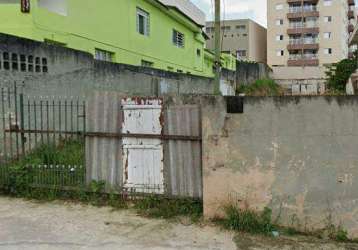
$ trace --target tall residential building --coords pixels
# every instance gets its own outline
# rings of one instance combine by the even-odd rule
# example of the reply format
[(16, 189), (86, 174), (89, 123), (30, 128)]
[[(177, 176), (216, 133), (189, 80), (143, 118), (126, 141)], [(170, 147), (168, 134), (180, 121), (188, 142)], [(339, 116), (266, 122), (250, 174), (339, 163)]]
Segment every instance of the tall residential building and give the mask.
[[(138, 66), (150, 67), (175, 72), (209, 77), (213, 77), (214, 56), (205, 49), (206, 37), (203, 31), (204, 23), (203, 13), (188, 1), (168, 0), (63, 0), (0, 0), (0, 33), (70, 48), (91, 53), (95, 59)], [(235, 64), (235, 58), (223, 55), (223, 65), (232, 70), (236, 69)], [(4, 51), (0, 47), (0, 64), (8, 60)], [(13, 62), (20, 60), (14, 54)], [(11, 66), (2, 69), (12, 70)]]
[(278, 82), (289, 85), (302, 83), (307, 84), (316, 83), (324, 83), (326, 66), (330, 65), (348, 57), (349, 53), (348, 46), (349, 34), (353, 32), (356, 21), (355, 6), (354, 0), (268, 0), (268, 64), (273, 70), (273, 76)]
[[(249, 19), (242, 19), (240, 20), (232, 20), (222, 21), (221, 27), (222, 31), (223, 41), (222, 47), (222, 51), (233, 54), (240, 60), (260, 62), (266, 62), (267, 56), (267, 30), (263, 27), (255, 22)], [(214, 22), (206, 22), (206, 32), (209, 37), (209, 40), (207, 40), (207, 48), (213, 50), (215, 42), (214, 35)]]

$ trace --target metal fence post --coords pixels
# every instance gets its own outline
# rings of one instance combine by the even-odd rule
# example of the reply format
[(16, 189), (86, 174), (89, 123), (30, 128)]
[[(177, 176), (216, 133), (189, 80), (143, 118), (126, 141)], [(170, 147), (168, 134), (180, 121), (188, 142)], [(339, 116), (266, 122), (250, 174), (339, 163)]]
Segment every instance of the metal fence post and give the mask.
[(24, 132), (25, 128), (24, 126), (25, 122), (24, 115), (24, 100), (23, 93), (21, 93), (20, 96), (20, 124), (21, 136), (21, 140), (22, 154), (25, 155), (25, 148), (26, 138)]

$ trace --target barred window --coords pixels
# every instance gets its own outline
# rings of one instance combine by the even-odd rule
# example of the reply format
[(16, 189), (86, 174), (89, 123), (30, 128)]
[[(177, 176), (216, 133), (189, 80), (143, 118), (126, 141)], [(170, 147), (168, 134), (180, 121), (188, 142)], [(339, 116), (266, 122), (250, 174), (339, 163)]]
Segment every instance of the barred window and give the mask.
[(0, 52), (0, 69), (7, 70), (19, 71), (23, 72), (27, 72), (34, 73), (32, 72), (41, 73), (48, 73), (47, 57), (35, 57), (32, 55), (28, 55), (15, 53), (11, 53), (6, 51), (7, 52)]
[(138, 33), (143, 35), (148, 36), (150, 35), (150, 14), (147, 12), (139, 8), (137, 8), (137, 31)]
[(143, 60), (141, 60), (141, 65), (144, 67), (153, 67), (154, 63), (149, 61)]
[(95, 59), (98, 60), (102, 61), (113, 62), (114, 53), (112, 52), (107, 51), (99, 49), (95, 49)]
[(185, 37), (183, 33), (176, 31), (178, 30), (173, 30), (173, 34), (172, 41), (173, 39), (173, 44), (179, 48), (184, 48), (185, 41)]

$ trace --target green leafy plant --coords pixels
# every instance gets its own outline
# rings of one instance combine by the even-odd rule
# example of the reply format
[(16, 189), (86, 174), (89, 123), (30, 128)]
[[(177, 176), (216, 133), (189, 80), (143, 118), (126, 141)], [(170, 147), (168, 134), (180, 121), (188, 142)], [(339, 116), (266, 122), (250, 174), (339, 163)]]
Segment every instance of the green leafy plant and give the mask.
[[(51, 143), (47, 145), (42, 145), (18, 160), (10, 162), (2, 167), (2, 172), (0, 180), (0, 185), (3, 191), (11, 195), (28, 197), (35, 196), (44, 196), (40, 191), (32, 188), (31, 185), (39, 180), (48, 185), (54, 185), (60, 183), (65, 184), (72, 181), (75, 176), (78, 177), (84, 176), (84, 169), (75, 173), (59, 174), (55, 174), (57, 169), (61, 169), (55, 165), (76, 166), (84, 165), (84, 146), (83, 141), (71, 140), (63, 140), (56, 145)], [(38, 167), (45, 164), (47, 168)], [(77, 176), (78, 174), (82, 176)]]
[(248, 85), (244, 85), (240, 86), (239, 91), (238, 89), (239, 94), (242, 93), (249, 96), (279, 96), (284, 94), (283, 90), (274, 80), (270, 79), (259, 79), (261, 80), (257, 80), (253, 83)]
[(214, 221), (220, 225), (227, 229), (251, 233), (260, 234), (264, 234), (268, 235), (272, 233), (276, 228), (272, 222), (272, 212), (270, 208), (266, 208), (261, 212), (257, 212), (252, 210), (246, 209), (242, 209), (234, 205), (229, 205), (224, 207), (225, 214), (224, 218), (216, 218)]
[(344, 59), (337, 63), (331, 65), (327, 67), (326, 75), (327, 77), (327, 85), (330, 92), (335, 93), (341, 93), (345, 91), (345, 87), (348, 80), (351, 75), (355, 72), (358, 67), (357, 62), (357, 51), (351, 59)]
[(148, 217), (161, 218), (166, 218), (164, 219), (173, 218), (179, 216), (189, 216), (193, 221), (197, 221), (201, 218), (203, 210), (202, 202), (197, 200), (187, 199), (169, 199), (154, 195), (152, 195), (136, 200), (134, 203), (134, 207), (138, 212), (140, 214)]
[(348, 231), (343, 228), (342, 226), (338, 226), (338, 227), (332, 224), (333, 225), (327, 226), (329, 227), (325, 230), (328, 230), (329, 236), (330, 239), (341, 242), (345, 242), (350, 241), (349, 237), (348, 236)]

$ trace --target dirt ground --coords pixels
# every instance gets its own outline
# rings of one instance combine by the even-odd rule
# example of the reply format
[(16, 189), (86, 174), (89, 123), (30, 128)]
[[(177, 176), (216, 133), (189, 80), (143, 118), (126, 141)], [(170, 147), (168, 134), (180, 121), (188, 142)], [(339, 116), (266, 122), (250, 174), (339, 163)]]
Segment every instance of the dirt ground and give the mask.
[(197, 250), (201, 249), (218, 250), (262, 250), (267, 249), (282, 250), (320, 249), (324, 250), (343, 249), (358, 249), (358, 245), (350, 244), (340, 244), (329, 242), (319, 241), (315, 239), (295, 237), (291, 238), (280, 237), (276, 238), (270, 238), (240, 234), (224, 231), (209, 225), (190, 225), (186, 219), (170, 222), (165, 220), (149, 219), (137, 216), (133, 211), (129, 210), (114, 211), (109, 207), (100, 208), (70, 203), (57, 202), (45, 203), (32, 202), (19, 199), (13, 199), (0, 197), (0, 249), (34, 249), (38, 250), (47, 249), (88, 249), (155, 250), (170, 249)]

